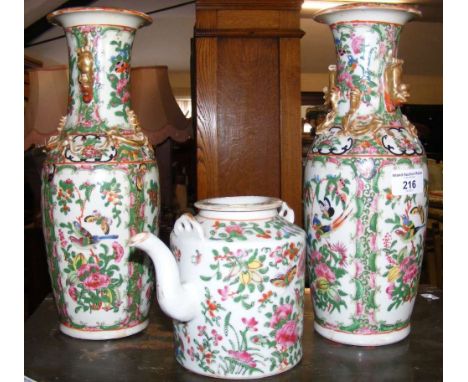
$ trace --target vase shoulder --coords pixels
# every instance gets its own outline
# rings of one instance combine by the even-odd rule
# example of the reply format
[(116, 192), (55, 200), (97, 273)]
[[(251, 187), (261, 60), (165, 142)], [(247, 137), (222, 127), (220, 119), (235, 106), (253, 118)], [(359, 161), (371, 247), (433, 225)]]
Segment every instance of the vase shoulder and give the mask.
[(414, 156), (418, 157), (425, 155), (424, 148), (419, 139), (404, 128), (399, 126), (383, 128), (375, 133), (356, 135), (343, 133), (343, 128), (336, 126), (321, 134), (316, 137), (308, 152), (308, 160), (318, 156), (333, 156), (337, 158), (341, 156), (368, 157), (373, 157), (384, 156), (391, 157)]

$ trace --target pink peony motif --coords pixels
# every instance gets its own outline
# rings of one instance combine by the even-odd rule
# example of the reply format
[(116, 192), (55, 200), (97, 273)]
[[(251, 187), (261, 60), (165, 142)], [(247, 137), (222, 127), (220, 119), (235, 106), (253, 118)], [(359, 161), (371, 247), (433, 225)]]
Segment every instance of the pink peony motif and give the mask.
[(356, 305), (356, 314), (357, 316), (361, 316), (363, 312), (363, 306), (361, 302), (357, 302)]
[(376, 288), (376, 281), (375, 279), (376, 275), (375, 273), (371, 273), (370, 275), (369, 282), (369, 287), (373, 289)]
[(322, 258), (322, 254), (318, 251), (313, 251), (311, 255), (312, 261), (320, 262)]
[(239, 225), (231, 225), (227, 227), (226, 228), (226, 232), (229, 234), (233, 233), (236, 234), (241, 235), (243, 234), (243, 230), (241, 226)]
[(353, 34), (352, 36), (351, 47), (354, 54), (358, 54), (361, 52), (362, 46), (364, 43), (364, 38), (361, 36), (357, 36)]
[(97, 264), (93, 263), (88, 263), (90, 264), (84, 264), (78, 269), (77, 273), (78, 277), (81, 277), (87, 273), (93, 273), (99, 271), (99, 267)]
[(125, 92), (122, 96), (121, 100), (122, 102), (123, 103), (127, 103), (130, 99), (130, 94), (129, 92)]
[(119, 79), (117, 85), (116, 89), (118, 94), (122, 94), (124, 89), (127, 85), (128, 83), (128, 79), (126, 78), (121, 78), (123, 79)]
[(251, 355), (246, 351), (239, 351), (229, 350), (228, 353), (229, 355), (238, 361), (247, 365), (251, 367), (256, 367), (256, 363)]
[(357, 261), (353, 264), (355, 264), (355, 278), (359, 278), (363, 270), (363, 266), (361, 262), (359, 261)]
[(409, 284), (413, 282), (416, 277), (418, 273), (418, 267), (417, 265), (413, 263), (406, 269), (404, 274), (403, 277), (403, 281), (405, 284)]
[(370, 238), (370, 242), (371, 250), (374, 252), (378, 251), (377, 240), (377, 234), (372, 234)]
[(293, 306), (290, 304), (285, 304), (280, 306), (279, 306), (274, 313), (272, 320), (270, 324), (270, 327), (275, 327), (279, 322), (288, 318), (291, 314), (293, 310)]
[(317, 278), (323, 278), (327, 280), (327, 281), (331, 283), (335, 281), (336, 279), (335, 275), (331, 269), (324, 263), (320, 263), (315, 267), (314, 271), (316, 275)]
[(90, 290), (94, 290), (103, 288), (107, 287), (110, 283), (110, 278), (109, 276), (97, 273), (93, 273), (85, 279), (83, 283), (86, 288)]
[(114, 256), (115, 261), (118, 263), (122, 259), (124, 252), (124, 250), (121, 244), (120, 244), (116, 241), (114, 241), (112, 245)]
[(409, 257), (404, 258), (400, 264), (400, 269), (404, 270), (406, 268), (410, 265), (411, 260), (414, 260), (414, 258), (413, 256), (409, 256)]
[(394, 283), (392, 283), (388, 285), (386, 289), (386, 292), (389, 298), (391, 299), (393, 295), (394, 287), (395, 287)]
[(248, 328), (254, 330), (252, 331), (256, 331), (258, 330), (256, 327), (256, 326), (258, 323), (259, 322), (253, 317), (249, 319), (245, 318), (242, 318), (242, 321)]
[(72, 286), (71, 286), (68, 291), (69, 294), (71, 298), (75, 301), (77, 301), (77, 291), (76, 287)]
[(356, 226), (356, 237), (358, 237), (362, 236), (364, 229), (361, 219), (357, 219)]
[(275, 338), (276, 342), (285, 347), (289, 347), (295, 344), (298, 340), (297, 327), (296, 321), (290, 320), (283, 325), (276, 333)]
[(345, 83), (347, 87), (352, 88), (353, 86), (352, 77), (350, 73), (346, 72), (342, 71), (344, 72), (338, 72), (340, 73), (337, 78), (338, 82), (343, 82)]

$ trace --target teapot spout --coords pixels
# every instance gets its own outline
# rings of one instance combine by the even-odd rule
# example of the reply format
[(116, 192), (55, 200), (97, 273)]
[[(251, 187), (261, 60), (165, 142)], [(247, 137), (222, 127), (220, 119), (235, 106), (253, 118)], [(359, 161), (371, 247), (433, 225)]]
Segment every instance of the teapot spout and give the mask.
[(189, 321), (195, 317), (197, 310), (196, 304), (197, 298), (195, 294), (195, 288), (189, 283), (182, 284), (180, 278), (179, 269), (175, 259), (172, 253), (163, 242), (154, 235), (148, 232), (144, 232), (133, 236), (130, 240), (129, 245), (142, 250), (148, 254), (155, 265), (157, 286), (156, 287), (158, 302), (162, 310), (168, 315), (174, 319), (184, 322)]

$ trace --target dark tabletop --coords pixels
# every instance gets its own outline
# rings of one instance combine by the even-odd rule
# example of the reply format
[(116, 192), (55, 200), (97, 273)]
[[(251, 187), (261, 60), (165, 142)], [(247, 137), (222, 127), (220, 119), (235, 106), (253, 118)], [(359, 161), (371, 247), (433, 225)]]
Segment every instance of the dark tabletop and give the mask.
[[(25, 323), (25, 376), (37, 381), (98, 382), (143, 381), (159, 382), (166, 381), (211, 381), (215, 379), (199, 376), (187, 371), (177, 363), (173, 354), (172, 322), (157, 307), (153, 306), (149, 326), (146, 330), (133, 336), (118, 340), (94, 341), (73, 339), (59, 332), (55, 307), (52, 297), (47, 297), (38, 309)], [(310, 294), (306, 294), (306, 303), (304, 329), (304, 356), (299, 365), (286, 373), (263, 379), (261, 381), (380, 381), (442, 381), (442, 291), (433, 288), (422, 287), (420, 293), (431, 293), (441, 299), (429, 300), (418, 295), (412, 318), (412, 331), (406, 339), (396, 344), (379, 347), (359, 347), (342, 345), (325, 339), (313, 331), (313, 317)]]

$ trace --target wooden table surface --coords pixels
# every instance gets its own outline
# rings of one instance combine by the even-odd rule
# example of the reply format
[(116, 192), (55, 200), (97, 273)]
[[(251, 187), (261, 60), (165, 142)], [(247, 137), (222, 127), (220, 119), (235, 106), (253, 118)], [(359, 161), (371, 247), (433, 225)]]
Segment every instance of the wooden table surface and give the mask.
[[(60, 333), (58, 329), (55, 307), (52, 297), (47, 297), (38, 309), (25, 323), (25, 355), (24, 359), (25, 375), (35, 381), (99, 382), (142, 381), (162, 382), (167, 381), (211, 381), (215, 379), (199, 376), (187, 371), (177, 363), (173, 355), (172, 330), (172, 323), (154, 304), (150, 319), (150, 325), (145, 331), (124, 339), (103, 341), (91, 341), (74, 339)], [(306, 295), (305, 324), (303, 343), (304, 355), (300, 364), (288, 372), (261, 380), (264, 381), (442, 381), (442, 291), (428, 287), (420, 287), (420, 293), (431, 293), (440, 299), (429, 300), (418, 295), (412, 319), (412, 332), (406, 339), (396, 344), (380, 347), (358, 347), (342, 345), (325, 339), (313, 331), (313, 317), (310, 295)]]

